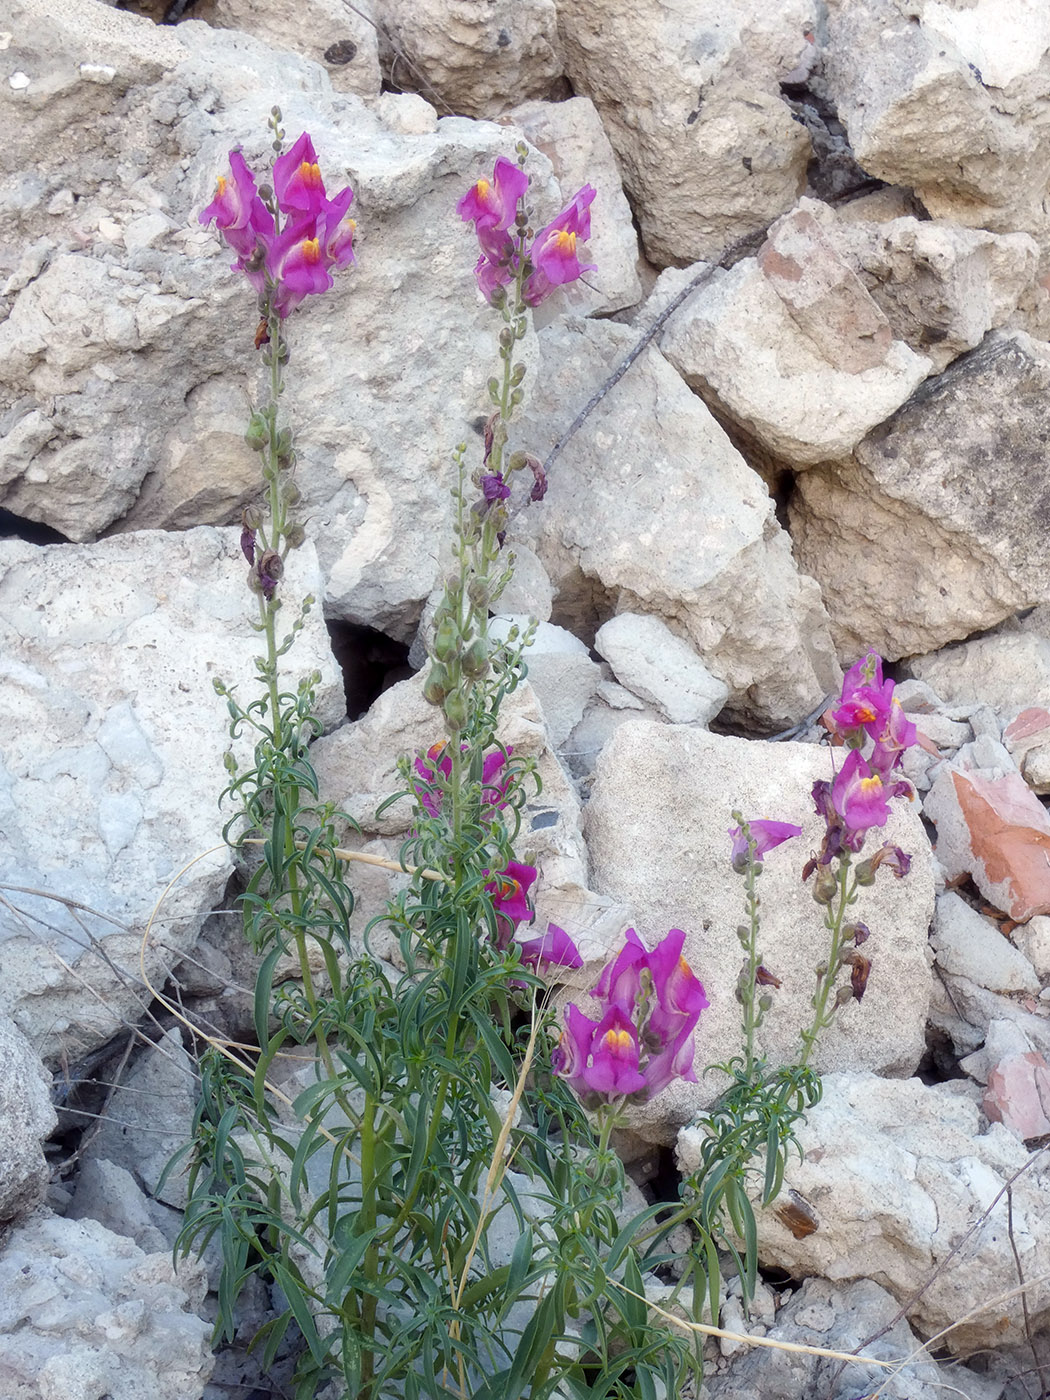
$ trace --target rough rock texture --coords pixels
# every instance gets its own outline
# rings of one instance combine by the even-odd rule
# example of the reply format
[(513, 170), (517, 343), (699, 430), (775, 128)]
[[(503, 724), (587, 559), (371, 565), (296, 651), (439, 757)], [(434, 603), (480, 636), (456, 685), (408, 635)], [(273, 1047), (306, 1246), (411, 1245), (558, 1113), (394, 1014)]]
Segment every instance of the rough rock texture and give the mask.
[(1044, 99), (1050, 88), (1050, 15), (1040, 0), (979, 0), (963, 5), (937, 0), (829, 0), (825, 74), (857, 159), (869, 173), (892, 184), (912, 186), (930, 213), (975, 227), (1002, 230), (1040, 228), (1045, 221), (1041, 201), (1050, 171), (1050, 116)]
[(1050, 595), (1050, 494), (1045, 471), (1045, 403), (1050, 384), (1050, 346), (1020, 333), (996, 335), (918, 392), (907, 405), (859, 444), (851, 460), (802, 474), (791, 508), (792, 536), (800, 566), (820, 581), (841, 654), (857, 654), (870, 644), (889, 659), (932, 651)]
[[(728, 836), (733, 811), (801, 824), (803, 836), (767, 855), (761, 885), (763, 922), (760, 943), (764, 964), (783, 981), (761, 1033), (764, 1050), (775, 1063), (796, 1052), (799, 1026), (808, 1024), (814, 971), (827, 944), (821, 912), (799, 875), (804, 861), (820, 842), (823, 824), (813, 811), (811, 789), (816, 778), (830, 778), (834, 764), (829, 750), (801, 744), (760, 745), (688, 728), (637, 723), (621, 725), (599, 758), (586, 826), (594, 889), (629, 903), (641, 934), (652, 943), (673, 926), (686, 930), (685, 956), (706, 987), (711, 1004), (699, 1024), (700, 1055), (705, 1064), (728, 1059), (739, 1047), (739, 1008), (734, 996), (742, 955), (736, 932), (743, 910), (742, 882), (730, 873)], [(896, 1076), (913, 1072), (922, 1053), (931, 977), (924, 952), (934, 895), (929, 847), (916, 812), (900, 809), (869, 844), (889, 840), (913, 854), (912, 872), (901, 881), (881, 870), (874, 886), (864, 890), (856, 913), (873, 931), (865, 950), (874, 965), (863, 1002), (848, 1005), (821, 1043), (815, 1060), (819, 1068), (861, 1067)], [(665, 1132), (669, 1123), (682, 1123), (713, 1097), (720, 1086), (711, 1077), (694, 1086), (678, 1081), (643, 1110), (640, 1131)]]
[(0, 1255), (0, 1391), (10, 1400), (200, 1400), (212, 1368), (208, 1324), (196, 1314), (205, 1299), (204, 1267), (190, 1260), (173, 1271), (170, 1252), (145, 1254), (136, 1244), (92, 1221), (74, 1221), (39, 1212), (10, 1234)]
[[(799, 236), (797, 222), (778, 239), (767, 241), (757, 259), (744, 259), (727, 272), (719, 273), (675, 314), (661, 337), (661, 348), (685, 379), (717, 412), (767, 451), (799, 468), (848, 454), (870, 430), (899, 408), (930, 371), (930, 362), (893, 337), (885, 317), (846, 262), (836, 254), (809, 215), (808, 224)], [(658, 304), (670, 299), (691, 273), (667, 272), (657, 285)], [(792, 250), (791, 258), (778, 251), (777, 244)]]
[[(817, 1230), (800, 1240), (777, 1218), (775, 1204), (759, 1222), (760, 1255), (765, 1264), (787, 1269), (794, 1277), (821, 1276), (836, 1282), (867, 1278), (886, 1288), (901, 1302), (928, 1284), (909, 1310), (907, 1319), (925, 1335), (958, 1323), (942, 1342), (958, 1354), (1018, 1342), (1025, 1334), (1020, 1298), (986, 1306), (1017, 1287), (1017, 1265), (1011, 1248), (1005, 1191), (992, 1206), (1006, 1179), (1029, 1160), (1025, 1147), (1000, 1124), (985, 1125), (976, 1099), (981, 1091), (925, 1085), (916, 1079), (896, 1081), (850, 1072), (825, 1075), (823, 1098), (798, 1132), (805, 1159), (788, 1167), (787, 1184), (802, 1195), (820, 1220)], [(1044, 1326), (1050, 1315), (1050, 1250), (1043, 1227), (1049, 1168), (1037, 1161), (1013, 1186), (1013, 1235), (1029, 1287), (1027, 1299), (1034, 1327)], [(943, 1272), (934, 1272), (984, 1211), (990, 1216)], [(697, 1159), (696, 1129), (679, 1136), (679, 1158), (686, 1165)]]
[(0, 1222), (10, 1221), (33, 1207), (43, 1198), (49, 1182), (50, 1171), (41, 1144), (53, 1132), (57, 1122), (50, 1095), (50, 1079), (33, 1048), (7, 1016), (0, 1016), (0, 1123), (4, 1124), (0, 1144)]
[(937, 775), (924, 802), (924, 812), (937, 826), (937, 859), (948, 880), (967, 873), (984, 896), (1013, 919), (1022, 923), (1033, 915), (1050, 913), (1050, 817), (1017, 770), (1006, 771), (966, 757), (965, 749)]
[[(593, 697), (601, 676), (599, 665), (590, 658), (587, 647), (567, 630), (544, 622), (536, 628), (534, 638), (526, 653), (529, 683), (542, 709), (544, 722), (553, 748), (559, 749), (582, 718), (585, 708)], [(529, 622), (528, 616), (501, 616), (492, 619), (490, 630), (492, 636), (506, 640), (514, 628), (523, 633)]]
[(1039, 1138), (1050, 1133), (1050, 1067), (1042, 1054), (1031, 1051), (1003, 1057), (990, 1072), (982, 1106), (989, 1121), (1000, 1122), (1022, 1140)]
[(693, 649), (656, 617), (622, 613), (599, 628), (594, 647), (608, 662), (620, 684), (664, 715), (672, 723), (705, 725), (718, 714), (728, 697), (728, 688), (708, 671)]
[[(972, 703), (978, 700), (992, 707), (1003, 720), (1018, 721), (1025, 710), (1046, 711), (1050, 706), (1050, 639), (1040, 632), (1008, 630), (1004, 628), (987, 636), (974, 638), (929, 654), (910, 657), (905, 665), (909, 673), (925, 681), (948, 703)], [(1005, 732), (1004, 741), (1013, 753), (1022, 746), (1023, 733), (1015, 728), (1013, 743)], [(1035, 726), (1028, 729), (1029, 737), (1038, 734)]]
[[(110, 1038), (127, 1012), (138, 1009), (139, 947), (146, 921), (168, 882), (185, 863), (220, 843), (224, 818), (215, 801), (225, 781), (226, 710), (212, 683), (224, 679), (246, 700), (255, 692), (254, 660), (260, 644), (249, 623), (258, 614), (235, 533), (204, 527), (181, 534), (142, 532), (89, 545), (37, 548), (13, 539), (0, 543), (0, 817), (2, 878), (84, 903), (106, 917), (100, 920), (32, 895), (11, 896), (25, 917), (0, 910), (4, 971), (0, 1002), (46, 1057), (63, 1047), (72, 1057)], [(165, 899), (146, 951), (146, 967), (155, 981), (191, 946), (207, 910), (219, 903), (233, 865), (224, 847), (194, 865)], [(284, 668), (290, 677), (315, 668), (322, 672), (318, 711), (330, 726), (344, 713), (342, 693), (322, 621), (316, 608)], [(286, 579), (289, 623), (297, 598), (321, 591), (316, 556), (309, 546), (291, 555)], [(124, 971), (122, 979), (88, 944), (88, 934), (103, 940), (106, 954)]]
[(190, 12), (192, 18), (221, 28), (241, 30), (280, 50), (289, 50), (324, 65), (334, 89), (367, 98), (379, 95), (381, 81), (376, 27), (369, 21), (375, 11), (373, 0), (354, 0), (353, 8), (339, 0), (296, 0), (293, 23), (285, 0), (198, 0)]
[[(247, 284), (229, 273), (230, 251), (196, 222), (235, 144), (260, 169), (270, 154), (266, 120), (278, 93), (289, 137), (310, 128), (330, 191), (352, 184), (358, 231), (358, 265), (290, 324), (289, 408), (297, 432), (298, 480), (326, 576), (328, 612), (409, 639), (436, 577), (447, 531), (453, 449), (485, 400), (485, 383), (495, 367), (499, 320), (479, 296), (473, 280), (474, 239), (454, 210), (463, 191), (514, 145), (518, 133), (460, 119), (441, 121), (418, 98), (385, 96), (370, 110), (352, 95), (332, 94), (323, 68), (233, 31), (214, 30), (193, 20), (167, 32), (140, 20), (129, 29), (142, 48), (142, 32), (173, 36), (156, 42), (165, 63), (134, 49), (111, 85), (99, 87), (80, 72), (81, 56), (94, 53), (76, 24), (79, 5), (97, 11), (95, 0), (76, 0), (58, 20), (17, 20), (5, 61), (39, 75), (22, 94), (0, 84), (0, 100), (17, 105), (0, 171), (8, 214), (0, 263), (17, 273), (10, 316), (0, 324), (0, 505), (86, 540), (104, 529), (175, 528), (236, 520), (256, 471), (243, 442), (244, 409), (262, 371), (252, 351), (256, 302)], [(537, 203), (556, 211), (560, 197), (543, 155), (532, 159)], [(143, 246), (138, 222), (160, 214), (164, 226)]]
[(558, 41), (558, 20), (554, 0), (490, 0), (482, 6), (474, 0), (434, 0), (424, 5), (415, 0), (375, 0), (376, 17), (386, 32), (389, 48), (383, 59), (392, 85), (420, 92), (428, 100), (438, 99), (450, 111), (476, 117), (496, 117), (515, 101), (546, 96), (564, 68)]
[(949, 974), (965, 977), (979, 986), (998, 992), (1039, 992), (1040, 983), (1031, 964), (1022, 952), (1006, 939), (995, 924), (983, 916), (956, 893), (949, 891), (938, 896), (931, 933), (931, 943), (936, 953), (938, 966)]
[[(543, 561), (556, 588), (554, 619), (583, 635), (623, 610), (658, 616), (690, 641), (708, 669), (731, 688), (730, 708), (775, 727), (798, 720), (839, 682), (816, 589), (793, 565), (787, 536), (778, 528), (768, 494), (707, 411), (657, 352), (649, 349), (630, 370), (631, 379), (610, 392), (552, 466), (546, 499), (520, 516), (516, 526)], [(608, 323), (572, 321), (541, 332), (541, 364), (519, 436), (541, 457), (565, 430), (565, 403), (583, 405), (637, 341), (636, 332)]]
[(807, 1279), (796, 1293), (789, 1293), (773, 1327), (761, 1333), (775, 1340), (798, 1346), (851, 1352), (884, 1327), (889, 1330), (863, 1349), (863, 1356), (899, 1364), (893, 1369), (867, 1364), (862, 1360), (845, 1365), (797, 1350), (745, 1347), (725, 1374), (705, 1377), (705, 1393), (715, 1400), (843, 1400), (874, 1392), (896, 1400), (939, 1400), (947, 1383), (967, 1400), (995, 1400), (995, 1393), (974, 1374), (956, 1366), (942, 1369), (921, 1352), (909, 1366), (901, 1364), (917, 1350), (918, 1340), (904, 1319), (890, 1327), (899, 1307), (894, 1297), (876, 1283), (865, 1279), (839, 1289), (823, 1280)]
[(199, 1091), (199, 1076), (194, 1062), (184, 1048), (179, 1030), (172, 1027), (153, 1048), (142, 1055), (108, 1102), (106, 1113), (87, 1149), (88, 1160), (102, 1159), (130, 1171), (143, 1189), (150, 1195), (171, 1206), (184, 1210), (188, 1196), (185, 1171), (173, 1171), (158, 1194), (157, 1188), (169, 1160), (191, 1139), (193, 1118)]
[(626, 188), (636, 211), (647, 256), (659, 266), (687, 264), (716, 254), (732, 241), (763, 226), (793, 204), (803, 189), (811, 142), (780, 95), (777, 78), (793, 69), (805, 45), (802, 28), (813, 16), (802, 0), (788, 0), (772, 8), (760, 0), (748, 0), (729, 9), (710, 0), (689, 4), (638, 3), (634, 0), (559, 0), (558, 11), (568, 73), (576, 91), (593, 98), (623, 168)]
[(938, 372), (960, 354), (977, 346), (988, 331), (1006, 324), (1035, 276), (1039, 246), (1025, 233), (994, 234), (982, 229), (969, 229), (945, 220), (921, 220), (908, 216), (877, 222), (849, 216), (851, 205), (837, 212), (810, 199), (800, 203), (816, 218), (829, 242), (853, 269), (889, 322), (893, 335), (930, 360)]
[(637, 268), (639, 260), (638, 240), (615, 156), (594, 104), (586, 97), (576, 97), (559, 103), (531, 102), (514, 107), (508, 116), (530, 143), (547, 155), (566, 199), (587, 183), (596, 189), (596, 197), (591, 207), (592, 236), (586, 246), (586, 261), (595, 264), (597, 270), (587, 274), (586, 279), (563, 288), (561, 304), (581, 314), (607, 314), (638, 303), (643, 294)]

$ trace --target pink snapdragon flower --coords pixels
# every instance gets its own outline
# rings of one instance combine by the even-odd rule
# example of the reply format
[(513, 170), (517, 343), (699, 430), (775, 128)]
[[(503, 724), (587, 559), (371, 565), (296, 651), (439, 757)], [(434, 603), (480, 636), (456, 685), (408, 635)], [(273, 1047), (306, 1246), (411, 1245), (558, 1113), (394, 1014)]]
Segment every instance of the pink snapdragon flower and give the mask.
[(884, 777), (900, 763), (904, 750), (916, 742), (917, 732), (914, 723), (908, 720), (895, 694), (895, 682), (883, 678), (882, 658), (871, 649), (846, 672), (839, 704), (830, 715), (835, 730), (853, 747), (862, 747), (868, 738), (875, 744), (868, 761), (874, 770)]
[[(453, 764), (445, 740), (431, 746), (424, 755), (417, 757), (414, 762), (415, 771), (422, 781), (415, 785), (415, 793), (420, 803), (431, 816), (438, 816), (442, 808), (444, 786), (451, 776)], [(501, 810), (505, 805), (508, 776), (499, 777), (508, 759), (513, 754), (513, 745), (504, 749), (498, 748), (485, 755), (482, 764), (482, 805)], [(461, 751), (466, 751), (467, 745), (461, 745)]]
[(673, 930), (649, 953), (634, 930), (628, 929), (622, 951), (606, 967), (592, 996), (600, 1003), (601, 1016), (593, 1021), (572, 1003), (565, 1010), (565, 1027), (553, 1058), (553, 1067), (585, 1101), (588, 1096), (652, 1098), (678, 1076), (693, 1081), (694, 1031), (701, 1012), (709, 1003), (703, 988), (682, 955), (685, 936), (681, 930)]
[(255, 180), (239, 151), (230, 151), (230, 177), (219, 175), (215, 199), (198, 216), (202, 224), (214, 223), (238, 258), (232, 269), (242, 271), (261, 297), (272, 291), (274, 311), (284, 320), (306, 296), (327, 291), (334, 283), (332, 273), (354, 262), (353, 241), (355, 225), (346, 215), (354, 194), (348, 186), (328, 200), (311, 139), (305, 132), (288, 152), (274, 161), (273, 180), (277, 211), (285, 220), (282, 228), (257, 191)]
[[(766, 853), (788, 840), (801, 835), (802, 828), (794, 824), (758, 818), (748, 823), (752, 840), (755, 844), (755, 859), (760, 862)], [(748, 841), (740, 825), (728, 830), (731, 843), (731, 860), (734, 870), (740, 873), (745, 869), (748, 858)]]
[(564, 930), (549, 921), (545, 935), (526, 940), (518, 940), (522, 964), (537, 969), (550, 965), (576, 969), (583, 966), (583, 959), (574, 941)]
[(480, 292), (492, 304), (501, 290), (513, 285), (520, 271), (524, 272), (522, 295), (528, 305), (537, 306), (557, 287), (576, 280), (586, 271), (596, 270), (596, 265), (580, 263), (576, 242), (590, 238), (590, 206), (597, 192), (589, 184), (581, 188), (566, 207), (529, 242), (517, 225), (517, 215), (527, 190), (528, 178), (520, 167), (502, 157), (497, 160), (492, 180), (480, 179), (457, 204), (457, 212), (465, 222), (473, 222), (482, 253), (474, 271)]

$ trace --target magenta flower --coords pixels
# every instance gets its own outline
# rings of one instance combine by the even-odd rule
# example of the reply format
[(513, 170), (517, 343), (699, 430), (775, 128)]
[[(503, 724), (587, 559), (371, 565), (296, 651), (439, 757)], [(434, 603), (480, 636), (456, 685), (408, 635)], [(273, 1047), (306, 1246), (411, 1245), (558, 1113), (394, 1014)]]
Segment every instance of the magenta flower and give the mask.
[(581, 264), (577, 252), (577, 240), (586, 241), (590, 236), (590, 218), (589, 207), (596, 195), (594, 188), (588, 185), (577, 192), (570, 204), (549, 224), (537, 234), (529, 255), (534, 268), (524, 283), (523, 296), (528, 305), (537, 306), (557, 287), (578, 279), (586, 271), (596, 270), (596, 264)]
[(289, 150), (275, 160), (273, 170), (273, 184), (279, 206), (284, 213), (300, 212), (314, 218), (326, 202), (324, 185), (313, 144), (309, 135), (304, 132)]
[(267, 247), (274, 231), (274, 218), (257, 193), (256, 182), (240, 151), (234, 150), (229, 153), (231, 176), (218, 176), (214, 200), (199, 214), (199, 223), (206, 225), (213, 221), (239, 260), (232, 266), (238, 271), (254, 255), (260, 241)]
[(840, 703), (832, 713), (831, 720), (837, 731), (851, 744), (860, 747), (866, 736), (874, 741), (874, 751), (869, 759), (871, 768), (885, 778), (899, 764), (904, 750), (916, 742), (917, 734), (915, 725), (907, 719), (894, 694), (895, 686), (891, 679), (883, 680), (882, 660), (874, 650), (870, 650), (848, 670), (844, 679)]
[(595, 270), (595, 265), (580, 263), (576, 242), (590, 237), (590, 205), (597, 194), (589, 184), (577, 192), (565, 209), (536, 235), (530, 246), (516, 226), (517, 212), (527, 191), (528, 177), (517, 165), (501, 157), (497, 160), (492, 181), (480, 179), (457, 204), (457, 212), (465, 222), (473, 222), (482, 254), (474, 270), (480, 292), (492, 304), (500, 290), (512, 285), (521, 271), (524, 277), (522, 294), (527, 304), (535, 307), (557, 287), (575, 280), (586, 271)]
[(456, 205), (457, 212), (465, 222), (473, 221), (484, 257), (496, 264), (514, 250), (508, 231), (515, 222), (519, 202), (527, 192), (528, 178), (523, 170), (515, 163), (501, 157), (496, 160), (492, 182), (481, 178)]
[(576, 968), (582, 967), (583, 960), (575, 943), (565, 931), (548, 921), (547, 932), (542, 936), (518, 942), (522, 964), (538, 969), (548, 965)]
[(500, 948), (506, 948), (520, 923), (531, 920), (533, 913), (528, 892), (537, 877), (537, 869), (511, 860), (505, 869), (486, 884), (485, 888), (491, 895), (499, 932), (497, 941)]
[[(428, 748), (426, 755), (415, 758), (414, 767), (422, 782), (415, 785), (415, 792), (420, 803), (431, 816), (438, 816), (441, 810), (444, 785), (452, 774), (452, 760), (444, 740)], [(500, 780), (499, 776), (508, 758), (513, 752), (513, 745), (504, 749), (496, 749), (484, 756), (481, 776), (483, 804), (500, 809), (505, 806), (507, 776)], [(461, 751), (466, 751), (467, 745), (461, 745)]]
[(272, 307), (283, 320), (308, 295), (321, 293), (333, 286), (332, 272), (353, 262), (354, 221), (345, 216), (354, 195), (348, 186), (331, 200), (327, 199), (311, 139), (305, 132), (287, 153), (276, 160), (272, 172), (278, 212), (287, 218), (282, 229), (257, 192), (254, 178), (239, 151), (230, 152), (231, 179), (220, 175), (215, 200), (198, 216), (202, 224), (214, 223), (238, 257), (233, 269), (242, 271), (260, 296), (272, 295)]
[[(760, 863), (766, 853), (782, 843), (802, 834), (802, 827), (788, 823), (762, 819), (749, 822), (750, 835), (755, 844), (755, 857)], [(748, 855), (748, 842), (740, 826), (729, 828), (728, 833), (731, 840), (731, 862), (734, 869), (741, 873), (746, 866)]]
[(703, 988), (682, 955), (685, 934), (673, 929), (650, 953), (633, 930), (629, 929), (623, 949), (604, 971), (592, 996), (602, 1004), (602, 1019), (594, 1022), (571, 1003), (566, 1009), (565, 1028), (553, 1060), (554, 1069), (582, 1096), (593, 1094), (611, 1097), (638, 1095), (651, 1099), (677, 1077), (693, 1080), (694, 1031), (701, 1012), (709, 1004)]

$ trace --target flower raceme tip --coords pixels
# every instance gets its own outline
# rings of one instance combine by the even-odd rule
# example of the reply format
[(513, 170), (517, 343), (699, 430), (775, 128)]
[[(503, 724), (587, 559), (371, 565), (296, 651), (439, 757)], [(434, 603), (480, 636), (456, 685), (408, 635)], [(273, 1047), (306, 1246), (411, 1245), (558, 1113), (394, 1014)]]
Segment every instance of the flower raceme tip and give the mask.
[[(761, 862), (766, 853), (788, 840), (801, 835), (802, 827), (790, 823), (764, 819), (757, 819), (747, 823), (754, 846), (756, 861)], [(744, 873), (749, 857), (749, 843), (742, 827), (736, 826), (728, 830), (731, 843), (731, 863), (736, 873)]]
[(491, 181), (483, 178), (476, 182), (457, 204), (457, 212), (465, 222), (473, 222), (481, 253), (474, 272), (480, 291), (491, 304), (495, 302), (501, 290), (511, 286), (522, 274), (522, 297), (526, 304), (536, 307), (559, 286), (575, 281), (585, 272), (596, 270), (596, 265), (580, 263), (577, 244), (590, 238), (590, 206), (597, 194), (592, 185), (583, 186), (564, 209), (529, 241), (524, 218), (518, 220), (529, 179), (519, 166), (503, 157), (497, 159)]
[(199, 215), (200, 224), (214, 223), (237, 257), (232, 269), (242, 271), (260, 296), (271, 295), (274, 312), (284, 320), (307, 295), (323, 293), (333, 285), (332, 272), (354, 262), (353, 239), (356, 225), (346, 215), (354, 194), (348, 186), (328, 200), (311, 137), (304, 132), (287, 152), (277, 158), (272, 171), (277, 213), (286, 219), (282, 229), (258, 192), (255, 178), (239, 150), (229, 152), (230, 176), (218, 176), (215, 198)]

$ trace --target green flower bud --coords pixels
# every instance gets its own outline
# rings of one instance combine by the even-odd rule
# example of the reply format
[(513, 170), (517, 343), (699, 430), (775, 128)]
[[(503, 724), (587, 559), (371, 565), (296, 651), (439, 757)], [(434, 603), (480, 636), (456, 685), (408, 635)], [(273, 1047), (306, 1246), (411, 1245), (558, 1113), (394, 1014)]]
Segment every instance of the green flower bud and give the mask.
[(488, 646), (482, 638), (477, 638), (466, 651), (462, 659), (462, 668), (465, 675), (471, 679), (479, 679), (489, 672), (490, 659)]
[(497, 407), (501, 402), (500, 386), (498, 380), (494, 377), (489, 379), (487, 387), (490, 399)]
[(287, 479), (282, 483), (281, 490), (282, 499), (286, 507), (295, 507), (302, 501), (302, 492), (293, 480)]
[(447, 671), (443, 665), (438, 663), (433, 665), (423, 688), (423, 694), (426, 701), (433, 705), (441, 705), (447, 696), (450, 685), (450, 679)]
[(855, 998), (852, 986), (844, 985), (837, 989), (835, 997), (835, 1007), (838, 1008), (845, 1005)]
[(829, 905), (834, 898), (838, 887), (836, 878), (828, 866), (820, 866), (817, 871), (812, 892), (814, 900), (820, 905)]
[(746, 949), (750, 948), (751, 931), (749, 927), (744, 925), (738, 925), (736, 931), (739, 940), (742, 946)]
[(759, 1006), (760, 1012), (765, 1013), (771, 1009), (773, 1002), (771, 995), (766, 994), (761, 997), (759, 1001)]
[(263, 517), (263, 511), (256, 505), (250, 505), (242, 511), (242, 526), (246, 529), (252, 531), (258, 530), (262, 523)]
[(505, 326), (501, 331), (499, 337), (499, 345), (501, 349), (505, 351), (510, 349), (514, 342), (515, 336), (514, 331)]
[(438, 662), (446, 662), (454, 658), (458, 652), (459, 634), (453, 619), (446, 614), (436, 628), (433, 645), (433, 653)]
[(262, 452), (269, 442), (269, 433), (266, 421), (261, 413), (253, 413), (248, 428), (245, 433), (245, 442), (253, 451)]
[(443, 704), (443, 710), (449, 726), (454, 732), (463, 729), (467, 723), (468, 713), (467, 699), (462, 690), (457, 689), (447, 695)]
[(514, 387), (520, 385), (524, 379), (527, 371), (524, 364), (519, 363), (513, 366), (510, 383)]
[(854, 874), (857, 884), (861, 886), (872, 886), (875, 882), (875, 873), (877, 866), (873, 860), (869, 859), (860, 863), (855, 867)]
[(510, 401), (512, 406), (516, 406), (522, 403), (524, 399), (524, 391), (519, 387), (512, 390)]

